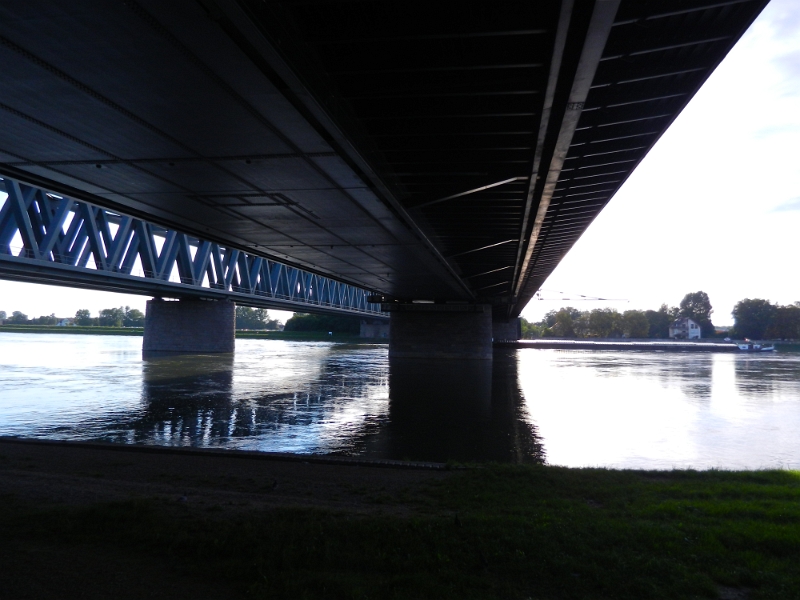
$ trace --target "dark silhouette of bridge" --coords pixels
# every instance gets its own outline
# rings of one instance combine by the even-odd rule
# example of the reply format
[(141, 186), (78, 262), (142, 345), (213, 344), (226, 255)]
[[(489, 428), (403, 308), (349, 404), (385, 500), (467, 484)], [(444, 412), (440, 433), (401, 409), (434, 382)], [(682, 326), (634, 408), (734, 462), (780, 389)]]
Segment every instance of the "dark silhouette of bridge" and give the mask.
[[(299, 0), (269, 3), (256, 0), (95, 1), (11, 0), (0, 5), (0, 62), (4, 79), (0, 101), (0, 175), (187, 235), (368, 291), (373, 302), (381, 302), (411, 341), (436, 320), (480, 319), (484, 346), (487, 318), (495, 324), (494, 337), (513, 337), (516, 316), (764, 7), (767, 0), (615, 0), (404, 1)], [(10, 269), (0, 266), (1, 277), (21, 277)]]

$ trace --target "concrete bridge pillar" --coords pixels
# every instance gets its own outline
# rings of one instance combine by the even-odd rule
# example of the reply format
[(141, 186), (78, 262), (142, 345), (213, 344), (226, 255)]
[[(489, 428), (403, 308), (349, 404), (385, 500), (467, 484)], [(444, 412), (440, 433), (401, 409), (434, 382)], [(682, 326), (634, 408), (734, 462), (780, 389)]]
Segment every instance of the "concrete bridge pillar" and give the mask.
[(492, 323), (492, 337), (494, 342), (512, 341), (516, 341), (522, 338), (521, 325), (521, 320), (518, 318), (510, 318), (504, 320), (494, 319)]
[(490, 305), (450, 304), (402, 304), (388, 303), (383, 305), (383, 309), (390, 313), (391, 319), (389, 346), (389, 358), (481, 359), (490, 360), (492, 356), (492, 314)]
[(235, 337), (235, 303), (227, 301), (210, 301), (190, 299), (184, 299), (177, 301), (167, 301), (160, 299), (147, 301), (143, 345), (143, 353), (230, 353), (234, 351)]
[(384, 319), (362, 319), (360, 322), (360, 337), (365, 338), (388, 338), (389, 334), (390, 322)]

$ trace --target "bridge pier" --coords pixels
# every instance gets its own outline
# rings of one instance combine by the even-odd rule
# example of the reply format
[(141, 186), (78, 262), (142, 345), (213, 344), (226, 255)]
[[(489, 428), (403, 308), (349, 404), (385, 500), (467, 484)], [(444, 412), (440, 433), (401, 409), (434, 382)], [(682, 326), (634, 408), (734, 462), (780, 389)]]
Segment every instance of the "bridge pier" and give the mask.
[(360, 322), (360, 337), (365, 338), (388, 338), (390, 324), (384, 319), (362, 319)]
[(492, 337), (494, 342), (511, 341), (516, 341), (522, 338), (521, 325), (521, 321), (519, 317), (502, 320), (493, 319), (492, 324)]
[(143, 353), (230, 353), (234, 351), (235, 337), (235, 303), (228, 301), (210, 301), (194, 299), (182, 299), (178, 301), (166, 301), (159, 298), (147, 301), (143, 345)]
[(492, 356), (492, 313), (490, 305), (458, 304), (400, 304), (388, 303), (383, 305), (383, 309), (391, 314), (391, 331), (389, 341), (389, 358), (462, 359), (475, 359), (490, 360)]

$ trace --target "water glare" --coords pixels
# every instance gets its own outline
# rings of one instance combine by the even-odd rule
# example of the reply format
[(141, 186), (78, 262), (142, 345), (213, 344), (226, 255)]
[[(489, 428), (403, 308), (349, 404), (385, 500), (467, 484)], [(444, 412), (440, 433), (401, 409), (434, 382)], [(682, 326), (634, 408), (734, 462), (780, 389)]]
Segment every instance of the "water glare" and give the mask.
[(531, 349), (496, 351), (494, 361), (388, 361), (386, 346), (237, 339), (235, 355), (141, 356), (141, 337), (3, 333), (0, 337), (0, 435), (284, 452), (347, 455), (390, 459), (524, 462), (628, 468), (800, 468), (800, 353), (780, 353), (768, 356), (647, 352), (564, 351)]

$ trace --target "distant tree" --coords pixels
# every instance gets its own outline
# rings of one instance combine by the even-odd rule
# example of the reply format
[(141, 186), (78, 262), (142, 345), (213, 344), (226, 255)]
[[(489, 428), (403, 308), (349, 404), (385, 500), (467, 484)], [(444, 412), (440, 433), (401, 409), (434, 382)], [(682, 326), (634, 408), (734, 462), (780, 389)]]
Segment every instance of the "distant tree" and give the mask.
[(776, 306), (771, 324), (768, 327), (765, 333), (765, 337), (773, 339), (800, 339), (800, 303), (795, 303), (794, 305)]
[(590, 335), (590, 311), (580, 311), (577, 316), (573, 315), (572, 320), (573, 329), (576, 337), (583, 338)]
[(14, 311), (8, 321), (9, 324), (24, 324), (28, 323), (28, 316), (20, 311)]
[(0, 323), (2, 323), (7, 317), (7, 313), (4, 311), (0, 311)]
[(521, 317), (520, 319), (521, 323), (521, 331), (523, 339), (530, 339), (541, 338), (543, 330), (540, 326), (534, 323), (529, 322), (525, 318)]
[[(568, 308), (563, 308), (556, 313), (554, 325), (552, 327), (554, 334), (559, 337), (576, 337), (573, 324), (573, 314), (574, 309)], [(578, 316), (580, 316), (579, 311), (576, 311)]]
[(279, 329), (280, 324), (278, 320), (269, 318), (268, 311), (265, 309), (245, 307), (246, 306), (236, 306), (236, 328), (240, 329), (275, 330)]
[(648, 337), (650, 328), (650, 323), (644, 311), (636, 310), (629, 310), (622, 313), (623, 333), (630, 338), (644, 338)]
[(622, 315), (616, 310), (608, 307), (604, 309), (595, 309), (590, 312), (589, 319), (590, 335), (597, 337), (605, 338), (620, 337), (623, 332), (623, 324)]
[(98, 323), (100, 326), (111, 327), (122, 327), (125, 314), (124, 308), (110, 308), (108, 309), (102, 309), (99, 313)]
[(125, 306), (123, 310), (123, 318), (122, 325), (125, 327), (144, 327), (145, 315), (137, 309), (132, 309), (128, 306)]
[(360, 331), (360, 317), (325, 315), (294, 313), (293, 317), (288, 320), (285, 325), (284, 331), (305, 331), (324, 332), (343, 333), (357, 335)]
[(741, 338), (763, 339), (776, 318), (777, 307), (767, 300), (761, 299), (751, 299), (747, 298), (737, 302), (732, 312), (735, 321), (734, 330), (734, 335)]
[(41, 316), (32, 320), (32, 323), (39, 325), (56, 325), (58, 322), (58, 320), (54, 313), (47, 316)]
[(714, 335), (715, 331), (714, 327), (711, 321), (711, 316), (713, 309), (707, 294), (702, 291), (686, 294), (680, 304), (679, 316), (691, 318), (700, 326), (702, 337), (710, 337)]
[(90, 310), (85, 309), (81, 309), (76, 312), (74, 320), (74, 324), (78, 326), (90, 326), (94, 325), (94, 320), (91, 316)]
[(573, 337), (580, 337), (586, 334), (583, 330), (586, 326), (585, 321), (586, 314), (575, 308), (567, 306), (557, 310), (552, 310), (545, 314), (539, 322), (535, 323), (543, 337), (564, 336)]
[(552, 328), (556, 323), (557, 310), (552, 310), (545, 314), (541, 321), (536, 324), (544, 328)]
[(662, 304), (658, 311), (648, 310), (644, 313), (648, 321), (649, 325), (648, 337), (652, 338), (665, 339), (669, 337), (669, 327), (676, 317), (679, 310), (675, 307), (669, 308), (666, 304)]

